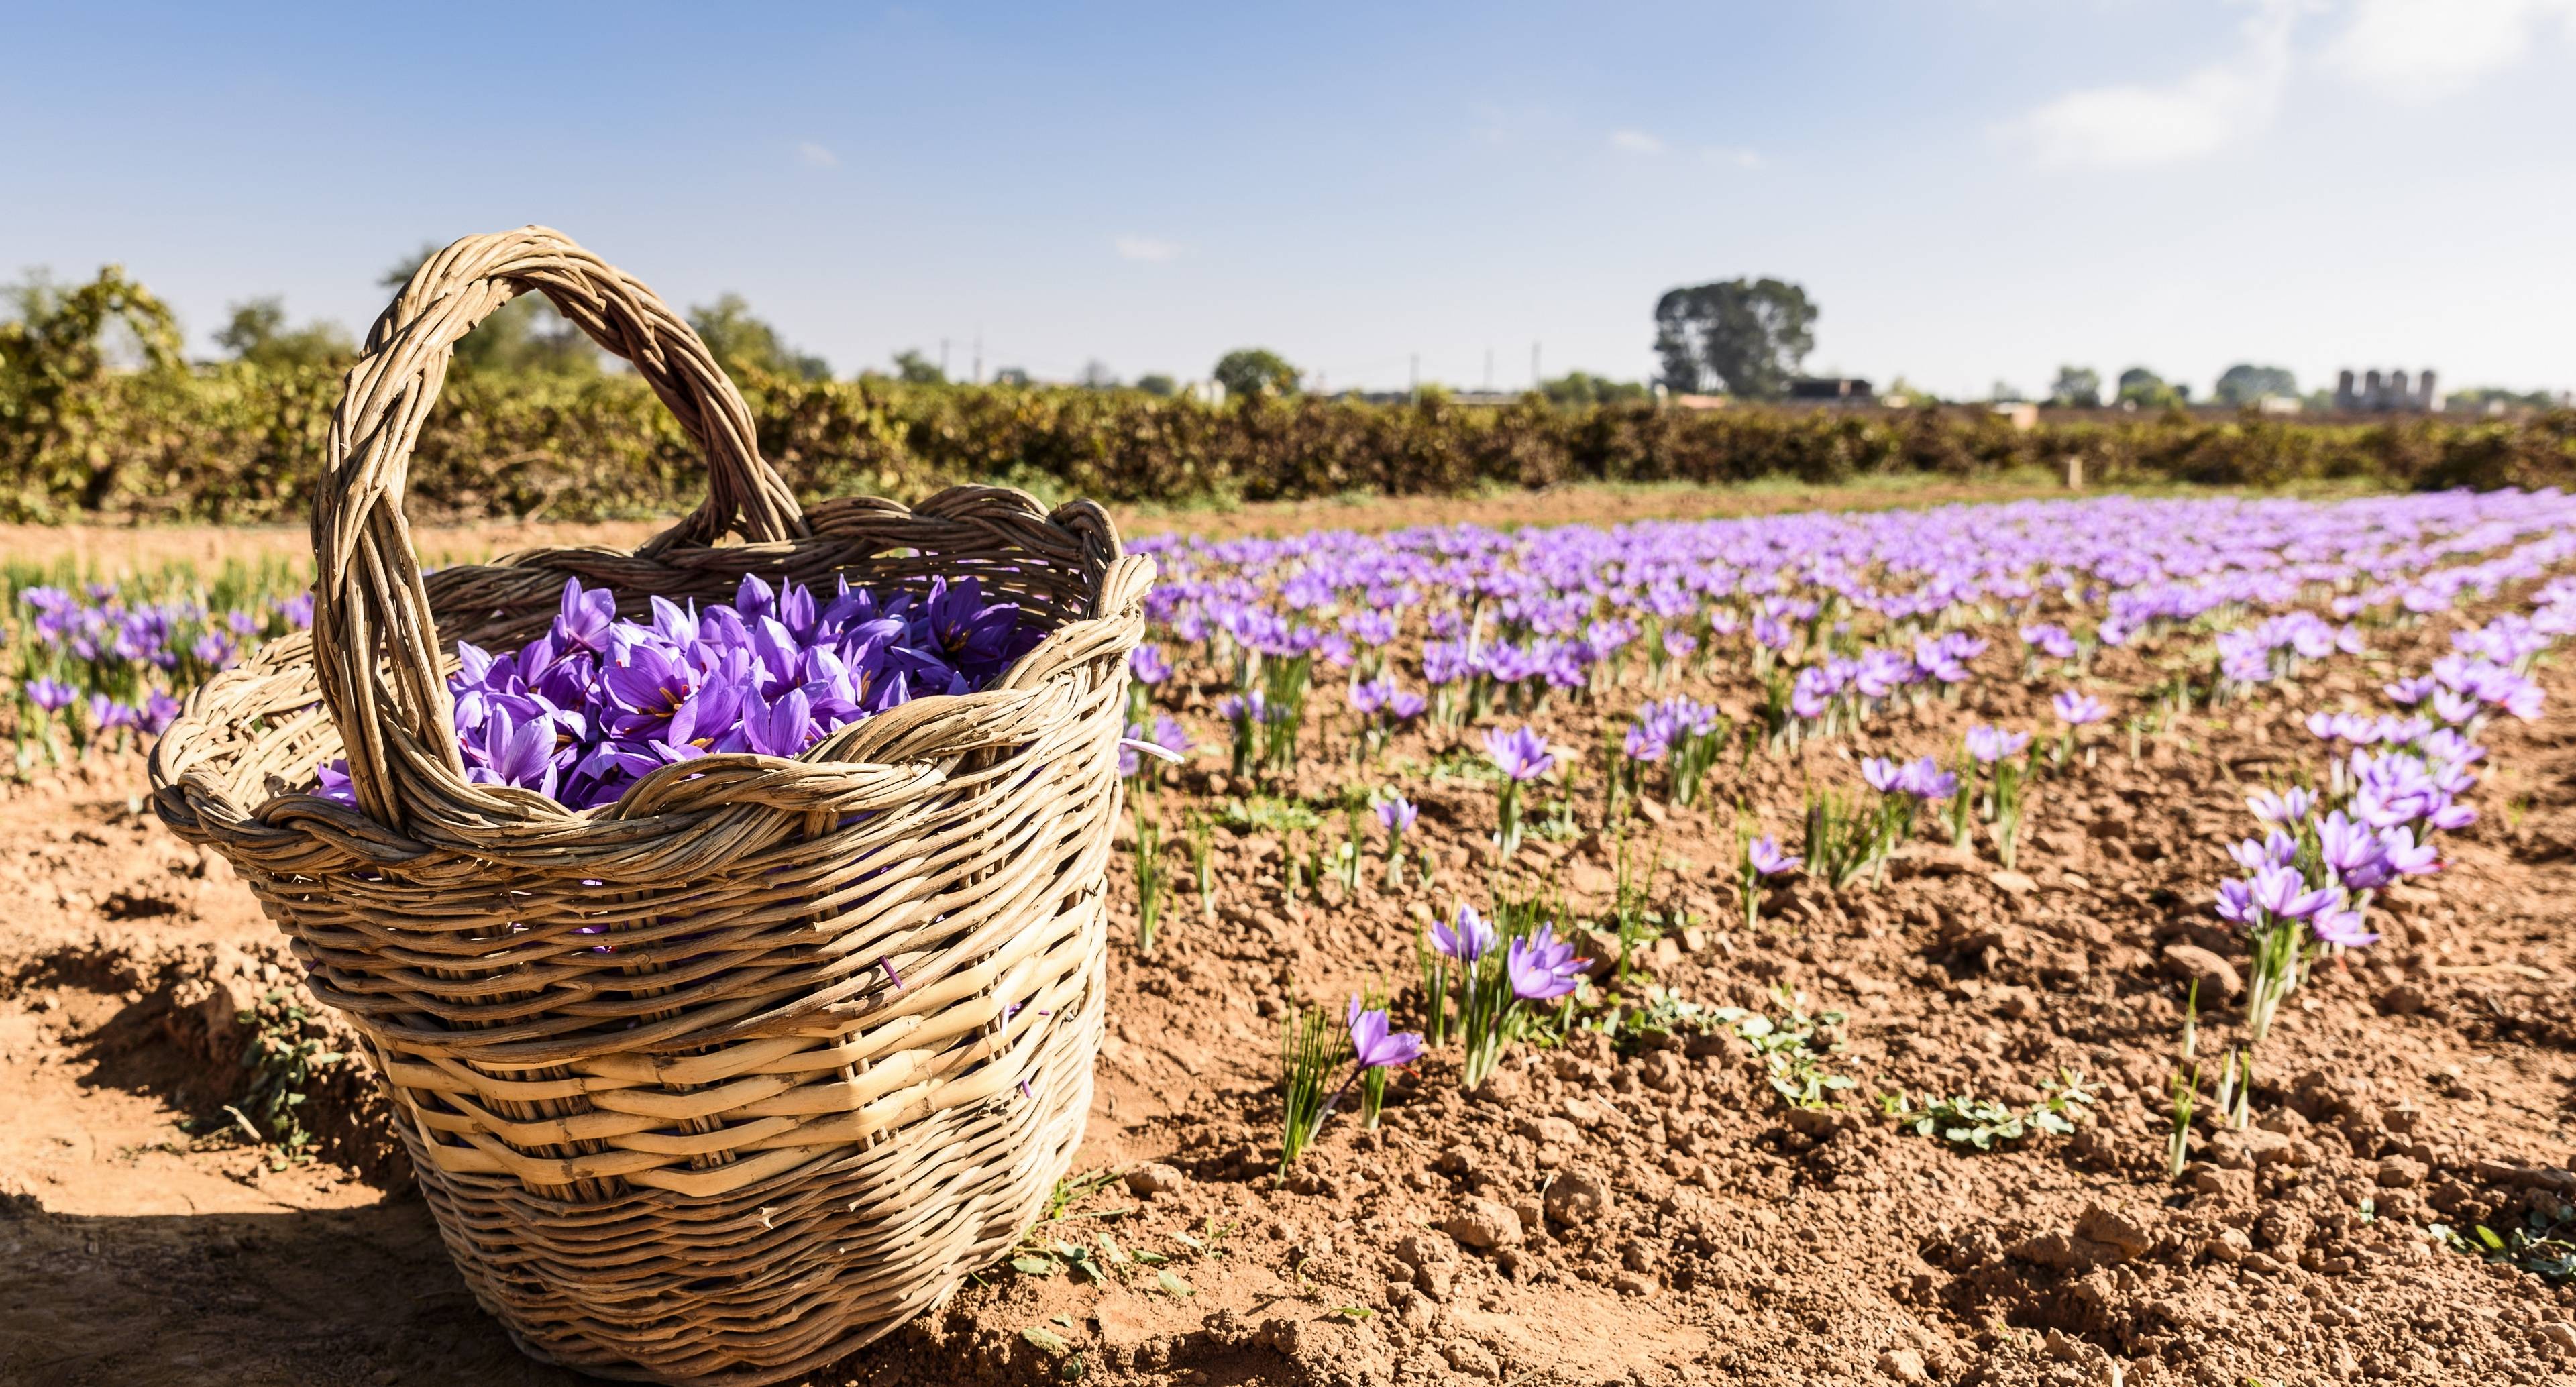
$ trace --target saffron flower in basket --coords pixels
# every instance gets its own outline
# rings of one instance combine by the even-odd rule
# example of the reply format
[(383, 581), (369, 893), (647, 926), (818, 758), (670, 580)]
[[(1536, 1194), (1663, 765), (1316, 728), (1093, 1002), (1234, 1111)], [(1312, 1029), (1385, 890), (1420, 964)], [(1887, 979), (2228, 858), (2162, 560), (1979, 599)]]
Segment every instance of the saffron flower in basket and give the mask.
[[(461, 752), (470, 782), (531, 790), (579, 810), (613, 803), (640, 778), (663, 766), (723, 752), (794, 758), (842, 727), (923, 695), (969, 693), (985, 687), (1045, 635), (1020, 623), (1017, 604), (987, 601), (978, 580), (934, 580), (927, 595), (852, 589), (844, 578), (827, 600), (792, 582), (781, 589), (746, 575), (731, 602), (700, 609), (653, 597), (649, 624), (617, 617), (614, 594), (567, 579), (557, 617), (548, 631), (515, 652), (497, 653), (459, 642), (459, 670), (450, 680)], [(319, 768), (321, 794), (345, 801), (351, 798), (343, 762)]]

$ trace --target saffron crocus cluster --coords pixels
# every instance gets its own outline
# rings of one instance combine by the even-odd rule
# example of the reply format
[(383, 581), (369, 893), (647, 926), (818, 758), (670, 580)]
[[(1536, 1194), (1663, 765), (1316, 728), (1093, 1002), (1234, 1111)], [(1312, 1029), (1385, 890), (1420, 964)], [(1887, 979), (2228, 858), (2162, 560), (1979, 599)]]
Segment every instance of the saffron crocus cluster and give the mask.
[(1745, 844), (1739, 872), (1739, 887), (1742, 895), (1745, 920), (1748, 929), (1758, 925), (1763, 881), (1785, 875), (1798, 869), (1803, 860), (1796, 854), (1784, 852), (1774, 837), (1762, 836), (1749, 839)]
[[(2024, 788), (2032, 767), (2021, 758), (2032, 742), (2029, 734), (1982, 724), (1970, 727), (1962, 742), (1969, 761), (1964, 769), (1968, 778), (1966, 789), (1954, 803), (1954, 844), (1961, 847), (1968, 846), (1968, 816), (1973, 801), (1974, 813), (1985, 822), (1999, 862), (2008, 869), (2014, 867), (2023, 813)], [(1982, 795), (1974, 793), (1979, 779), (1985, 780)]]
[(75, 755), (157, 736), (180, 711), (180, 695), (211, 674), (234, 666), (250, 643), (287, 634), (311, 623), (311, 595), (260, 589), (247, 575), (229, 574), (211, 586), (179, 581), (175, 571), (152, 581), (14, 584), (15, 575), (0, 575), (11, 597), (0, 605), (0, 647), (15, 647), (18, 762), (21, 771), (38, 759), (59, 764), (64, 751), (55, 734), (63, 733)]
[(1502, 774), (1499, 786), (1499, 826), (1496, 840), (1501, 858), (1509, 860), (1516, 852), (1522, 836), (1522, 786), (1545, 775), (1555, 767), (1555, 758), (1544, 738), (1532, 728), (1524, 727), (1508, 732), (1498, 729), (1487, 732), (1484, 741), (1490, 763)]
[(1643, 703), (1625, 736), (1623, 749), (1630, 762), (1666, 764), (1668, 795), (1676, 804), (1691, 804), (1701, 779), (1723, 751), (1729, 729), (1725, 718), (1714, 708), (1684, 696)]
[(1354, 1079), (1361, 1092), (1360, 1122), (1364, 1130), (1374, 1130), (1379, 1124), (1389, 1072), (1415, 1062), (1425, 1050), (1425, 1039), (1421, 1033), (1393, 1031), (1384, 998), (1371, 997), (1364, 1006), (1363, 997), (1354, 994), (1345, 1013), (1355, 1068)]
[(1958, 775), (1941, 769), (1935, 757), (1925, 756), (1903, 764), (1886, 757), (1867, 757), (1860, 762), (1865, 782), (1881, 796), (1868, 828), (1863, 858), (1875, 877), (1883, 880), (1885, 864), (1899, 846), (1912, 836), (1920, 810), (1926, 805), (1950, 799), (1958, 790)]
[(2215, 911), (2249, 935), (2248, 1029), (2258, 1043), (2268, 1032), (2283, 1001), (2328, 951), (2367, 947), (2381, 938), (2369, 922), (2378, 892), (2401, 877), (2433, 873), (2442, 867), (2433, 836), (2474, 823), (2477, 811), (2461, 798), (2474, 786), (2485, 750), (2471, 739), (2490, 707), (2521, 717), (2538, 715), (2541, 693), (2521, 669), (2561, 632), (2576, 630), (2576, 585), (2561, 578), (2538, 590), (2534, 615), (2505, 614), (2478, 628), (2454, 634), (2455, 653), (2437, 660), (2429, 674), (2393, 681), (2383, 690), (2394, 704), (2418, 710), (2411, 714), (2318, 713), (2307, 724), (2321, 739), (2352, 748), (2331, 764), (2325, 786), (2259, 791), (2247, 803), (2265, 835), (2239, 843), (2230, 854), (2247, 875), (2219, 883)]
[(1586, 969), (1570, 941), (1556, 939), (1553, 923), (1539, 923), (1527, 933), (1506, 938), (1471, 905), (1461, 904), (1449, 924), (1436, 922), (1428, 929), (1423, 955), (1427, 1006), (1434, 1019), (1433, 1042), (1439, 1042), (1452, 999), (1463, 1049), (1461, 1083), (1468, 1091), (1480, 1088), (1501, 1057), (1505, 1045), (1523, 1023), (1525, 1003), (1565, 999), (1578, 989)]
[[(1280, 1174), (1310, 1147), (1338, 1102), (1356, 1085), (1362, 1091), (1362, 1126), (1376, 1128), (1383, 1102), (1387, 1071), (1416, 1061), (1425, 1049), (1421, 1034), (1392, 1031), (1388, 1012), (1381, 1000), (1374, 1005), (1352, 996), (1340, 1027), (1336, 1027), (1327, 1009), (1292, 1006), (1282, 1026), (1281, 1083), (1283, 1106)], [(1337, 1088), (1330, 1081), (1346, 1061), (1352, 1069)]]
[(2109, 716), (2109, 709), (2092, 695), (2068, 688), (2055, 694), (2050, 705), (2061, 725), (2061, 734), (2054, 753), (2055, 764), (2063, 766), (2075, 747), (2078, 734), (2082, 728), (2101, 721)]
[(1404, 834), (1412, 828), (1418, 819), (1418, 807), (1398, 794), (1378, 800), (1373, 811), (1386, 835), (1386, 884), (1391, 890), (1401, 884), (1405, 856), (1403, 844)]
[(1392, 730), (1419, 717), (1427, 707), (1424, 695), (1400, 688), (1391, 675), (1382, 673), (1366, 681), (1354, 681), (1349, 690), (1346, 701), (1362, 718), (1361, 736), (1356, 745), (1357, 758), (1363, 761), (1373, 759), (1382, 748)]
[[(700, 608), (654, 597), (650, 623), (618, 617), (613, 593), (567, 580), (552, 629), (516, 651), (498, 654), (459, 642), (459, 671), (450, 679), (461, 751), (471, 782), (529, 790), (579, 810), (611, 804), (645, 775), (707, 755), (729, 753), (795, 758), (843, 726), (925, 694), (964, 694), (979, 689), (1038, 643), (1044, 632), (1020, 624), (1016, 604), (985, 601), (979, 581), (934, 581), (927, 594), (879, 594), (842, 584), (826, 599), (795, 583), (782, 590), (746, 575), (730, 603)], [(348, 799), (345, 770), (337, 763), (320, 769), (324, 794)]]

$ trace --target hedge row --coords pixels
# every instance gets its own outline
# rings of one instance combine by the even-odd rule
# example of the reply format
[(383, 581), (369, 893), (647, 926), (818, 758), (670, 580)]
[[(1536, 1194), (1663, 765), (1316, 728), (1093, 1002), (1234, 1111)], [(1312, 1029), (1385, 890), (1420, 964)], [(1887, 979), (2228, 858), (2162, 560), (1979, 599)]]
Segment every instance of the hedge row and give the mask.
[[(1872, 413), (1656, 409), (1646, 405), (1462, 407), (1436, 397), (1393, 407), (1304, 397), (1219, 407), (1125, 392), (760, 380), (748, 386), (764, 452), (806, 497), (864, 491), (911, 499), (960, 480), (999, 480), (1120, 502), (1295, 499), (1348, 493), (1433, 494), (1589, 480), (1732, 482), (1777, 475), (1824, 483), (1872, 473), (1978, 474), (2083, 459), (2088, 476), (2109, 484), (2158, 479), (2246, 485), (2350, 477), (2393, 487), (2552, 485), (2576, 480), (2576, 411), (2494, 422), (2420, 418), (2375, 425), (2146, 414), (2017, 430), (2005, 419), (1971, 409)], [(260, 522), (302, 518), (340, 384), (331, 369), (233, 366), (104, 377), (41, 415), (0, 410), (0, 518), (50, 521), (98, 517)], [(643, 384), (626, 374), (580, 379), (454, 376), (420, 441), (410, 479), (415, 517), (596, 519), (671, 512), (694, 502), (703, 482), (695, 451)]]

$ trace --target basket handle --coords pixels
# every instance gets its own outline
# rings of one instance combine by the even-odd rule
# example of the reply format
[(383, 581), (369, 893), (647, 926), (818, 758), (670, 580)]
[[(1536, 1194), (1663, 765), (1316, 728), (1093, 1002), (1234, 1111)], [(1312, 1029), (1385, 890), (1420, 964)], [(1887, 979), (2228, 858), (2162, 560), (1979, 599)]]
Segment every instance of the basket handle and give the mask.
[(702, 448), (709, 470), (708, 499), (638, 551), (646, 555), (713, 542), (731, 531), (758, 543), (808, 534), (805, 519), (785, 481), (759, 456), (749, 407), (693, 329), (645, 286), (549, 228), (529, 227), (461, 239), (425, 261), (370, 329), (332, 420), (311, 526), (317, 565), (313, 645), (323, 702), (342, 736), (357, 805), (380, 823), (400, 824), (405, 804), (452, 798), (465, 784), (436, 628), (403, 510), (410, 462), (421, 428), (441, 391), (457, 340), (518, 294), (536, 289), (603, 348), (630, 363)]

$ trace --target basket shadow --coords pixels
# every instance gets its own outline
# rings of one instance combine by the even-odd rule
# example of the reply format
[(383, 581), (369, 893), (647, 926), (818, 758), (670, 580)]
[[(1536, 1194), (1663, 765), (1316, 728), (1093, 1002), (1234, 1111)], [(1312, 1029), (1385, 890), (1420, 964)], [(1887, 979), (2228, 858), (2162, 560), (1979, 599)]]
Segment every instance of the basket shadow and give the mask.
[(158, 1387), (219, 1381), (246, 1387), (262, 1384), (471, 1382), (499, 1387), (575, 1387), (598, 1380), (531, 1361), (476, 1304), (450, 1263), (425, 1204), (410, 1194), (355, 1208), (194, 1215), (80, 1216), (46, 1212), (24, 1196), (0, 1205), (0, 1360), (0, 1382), (36, 1384), (114, 1383)]

